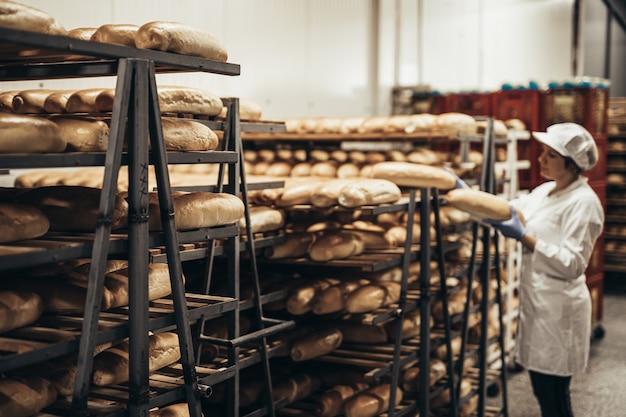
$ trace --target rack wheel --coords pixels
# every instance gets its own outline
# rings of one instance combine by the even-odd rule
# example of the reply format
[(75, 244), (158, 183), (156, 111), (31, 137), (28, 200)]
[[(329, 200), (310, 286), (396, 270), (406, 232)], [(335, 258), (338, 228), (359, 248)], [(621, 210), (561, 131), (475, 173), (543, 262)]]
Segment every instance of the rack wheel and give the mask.
[(599, 324), (595, 326), (593, 330), (593, 338), (596, 339), (602, 339), (605, 335), (605, 331), (604, 327), (600, 324)]
[(498, 381), (487, 387), (487, 394), (489, 397), (493, 397), (498, 396), (501, 390), (501, 381)]

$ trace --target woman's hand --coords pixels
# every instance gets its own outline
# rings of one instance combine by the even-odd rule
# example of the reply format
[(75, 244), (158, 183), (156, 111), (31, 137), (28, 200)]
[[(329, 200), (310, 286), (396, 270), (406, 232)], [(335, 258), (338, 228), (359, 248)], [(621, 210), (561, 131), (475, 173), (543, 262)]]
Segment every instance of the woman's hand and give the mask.
[(515, 208), (511, 206), (512, 215), (510, 219), (503, 221), (498, 221), (487, 219), (484, 220), (484, 222), (490, 224), (501, 232), (503, 236), (517, 240), (521, 240), (526, 233), (526, 229), (524, 225), (523, 225)]

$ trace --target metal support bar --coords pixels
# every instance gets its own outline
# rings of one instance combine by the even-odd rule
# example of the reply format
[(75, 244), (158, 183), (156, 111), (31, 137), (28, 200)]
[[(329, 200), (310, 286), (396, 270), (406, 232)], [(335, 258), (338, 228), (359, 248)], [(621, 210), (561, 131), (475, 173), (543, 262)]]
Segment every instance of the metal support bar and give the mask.
[(420, 262), (420, 349), (419, 355), (420, 365), (420, 389), (418, 393), (420, 416), (426, 416), (430, 415), (430, 392), (428, 388), (430, 385), (430, 373), (429, 369), (430, 359), (430, 324), (428, 318), (431, 312), (431, 303), (429, 294), (430, 290), (430, 221), (430, 206), (429, 202), (431, 197), (430, 193), (430, 189), (422, 189), (421, 193), (420, 218), (423, 223), (425, 219), (428, 227), (421, 227), (420, 246), (421, 251)]
[(149, 86), (149, 101), (150, 141), (154, 155), (155, 173), (157, 182), (159, 203), (162, 227), (166, 244), (166, 251), (175, 312), (176, 326), (179, 342), (185, 385), (186, 397), (189, 408), (190, 417), (201, 417), (202, 413), (199, 398), (201, 394), (198, 386), (189, 316), (187, 308), (178, 240), (175, 222), (171, 187), (169, 179), (166, 150), (163, 135), (156, 83), (154, 63), (142, 63), (142, 70), (145, 66), (146, 80), (145, 86)]
[(106, 265), (117, 186), (126, 122), (132, 86), (131, 81), (134, 74), (134, 66), (129, 64), (128, 60), (122, 58), (119, 63), (116, 89), (119, 93), (115, 96), (110, 131), (110, 138), (105, 160), (105, 169), (99, 205), (99, 216), (95, 231), (94, 244), (92, 252), (92, 259), (85, 303), (85, 310), (78, 353), (76, 374), (70, 412), (70, 417), (79, 417), (86, 416), (88, 396), (98, 323), (101, 306), (104, 278), (105, 265)]

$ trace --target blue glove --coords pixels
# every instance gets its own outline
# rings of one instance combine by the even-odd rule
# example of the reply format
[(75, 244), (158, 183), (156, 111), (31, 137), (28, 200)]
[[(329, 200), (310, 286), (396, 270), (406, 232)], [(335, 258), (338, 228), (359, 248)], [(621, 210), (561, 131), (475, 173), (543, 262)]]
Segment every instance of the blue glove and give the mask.
[(452, 174), (455, 178), (455, 185), (454, 189), (463, 188), (468, 188), (468, 185), (461, 179), (460, 179), (452, 169), (446, 166), (445, 168), (444, 166), (444, 170)]
[(503, 236), (514, 239), (519, 240), (527, 233), (525, 226), (522, 223), (519, 217), (515, 208), (511, 207), (512, 214), (511, 218), (505, 221), (498, 221), (487, 219), (483, 221), (487, 223), (500, 230)]

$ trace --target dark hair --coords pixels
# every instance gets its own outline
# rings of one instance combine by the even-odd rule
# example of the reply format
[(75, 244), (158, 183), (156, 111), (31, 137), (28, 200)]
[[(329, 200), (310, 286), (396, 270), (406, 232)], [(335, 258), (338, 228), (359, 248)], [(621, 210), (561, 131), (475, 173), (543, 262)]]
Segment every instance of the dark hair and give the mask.
[(564, 157), (565, 161), (565, 168), (574, 170), (577, 175), (581, 174), (583, 171), (573, 160), (572, 158), (568, 157)]

